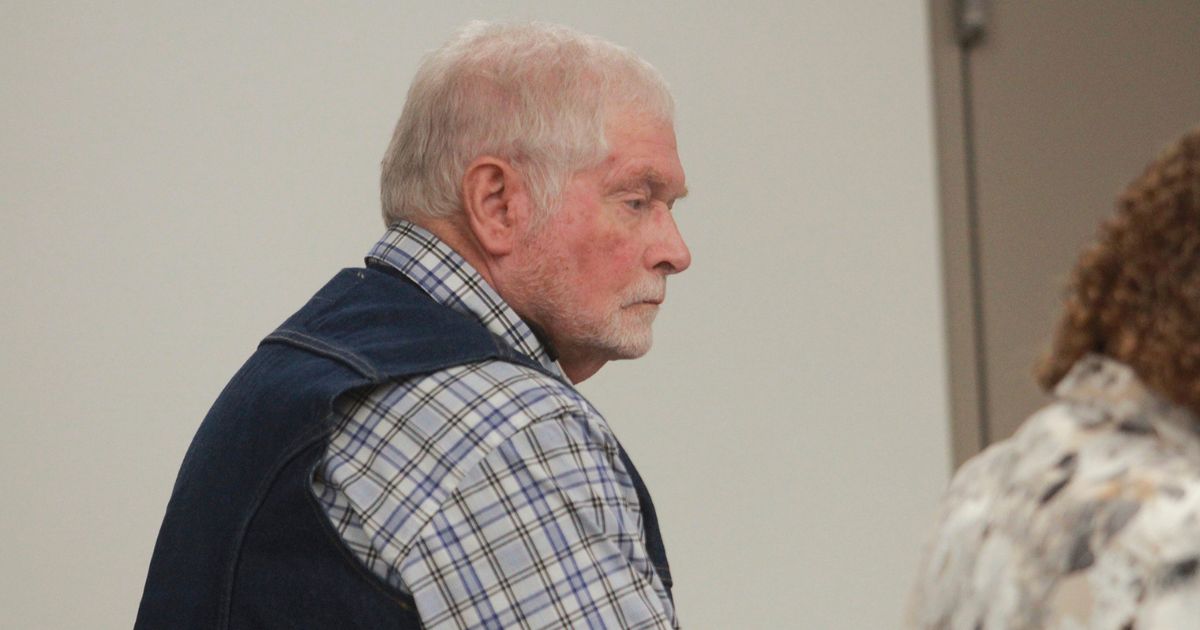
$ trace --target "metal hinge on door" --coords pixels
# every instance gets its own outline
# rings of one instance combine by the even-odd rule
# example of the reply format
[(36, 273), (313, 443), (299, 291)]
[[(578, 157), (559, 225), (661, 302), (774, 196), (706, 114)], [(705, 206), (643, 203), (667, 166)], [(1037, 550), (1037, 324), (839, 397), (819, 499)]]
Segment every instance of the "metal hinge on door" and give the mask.
[(985, 34), (987, 18), (987, 0), (954, 0), (958, 41), (963, 48), (970, 48), (979, 42)]

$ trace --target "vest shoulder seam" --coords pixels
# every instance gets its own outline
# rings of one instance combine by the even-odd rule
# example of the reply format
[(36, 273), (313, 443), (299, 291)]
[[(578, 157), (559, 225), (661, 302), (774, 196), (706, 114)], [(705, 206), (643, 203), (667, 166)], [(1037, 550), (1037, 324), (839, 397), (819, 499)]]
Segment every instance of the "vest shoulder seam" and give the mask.
[(319, 355), (342, 363), (367, 378), (377, 382), (385, 379), (367, 360), (351, 350), (330, 344), (318, 338), (295, 330), (280, 328), (266, 337), (263, 342), (280, 342), (307, 350)]

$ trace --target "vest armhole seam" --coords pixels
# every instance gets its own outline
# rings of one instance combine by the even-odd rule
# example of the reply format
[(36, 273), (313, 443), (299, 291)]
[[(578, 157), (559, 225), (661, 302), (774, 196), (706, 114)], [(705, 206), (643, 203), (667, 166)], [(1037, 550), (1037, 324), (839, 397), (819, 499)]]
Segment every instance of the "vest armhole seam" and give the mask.
[(417, 613), (415, 598), (388, 582), (365, 565), (362, 560), (349, 549), (345, 541), (334, 527), (313, 489), (312, 483), (316, 470), (324, 461), (323, 451), (313, 462), (304, 476), (305, 491), (307, 502), (313, 511), (313, 516), (319, 520), (319, 527), (326, 536), (329, 543), (336, 547), (343, 561), (351, 565), (353, 571), (366, 581), (371, 587), (386, 597), (395, 604), (408, 612)]

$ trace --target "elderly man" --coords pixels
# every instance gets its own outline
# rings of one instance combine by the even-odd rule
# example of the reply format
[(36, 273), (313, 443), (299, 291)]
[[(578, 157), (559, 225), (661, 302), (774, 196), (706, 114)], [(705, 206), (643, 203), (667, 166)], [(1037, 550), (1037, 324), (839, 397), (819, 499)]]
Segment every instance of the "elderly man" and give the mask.
[(606, 422), (573, 387), (611, 360), (641, 357), (650, 347), (652, 322), (664, 298), (666, 277), (689, 267), (690, 255), (671, 216), (672, 205), (687, 192), (673, 132), (673, 102), (658, 72), (628, 50), (559, 26), (473, 24), (427, 58), (419, 69), (383, 164), (382, 196), (388, 231), (368, 254), (366, 268), (344, 270), (264, 342), (216, 401), (184, 459), (156, 546), (138, 618), (138, 627), (491, 627), (671, 627), (677, 625), (668, 567), (650, 495)]

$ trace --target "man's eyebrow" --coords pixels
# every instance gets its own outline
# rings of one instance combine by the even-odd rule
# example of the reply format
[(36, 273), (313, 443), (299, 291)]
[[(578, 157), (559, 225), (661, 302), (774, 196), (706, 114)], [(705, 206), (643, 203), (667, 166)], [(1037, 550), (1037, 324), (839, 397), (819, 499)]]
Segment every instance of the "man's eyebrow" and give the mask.
[[(618, 186), (623, 187), (630, 187), (644, 184), (649, 186), (654, 189), (663, 190), (671, 188), (667, 178), (659, 171), (652, 167), (646, 167), (632, 172), (618, 179)], [(687, 196), (688, 192), (686, 185), (681, 185), (672, 199), (681, 199)]]

